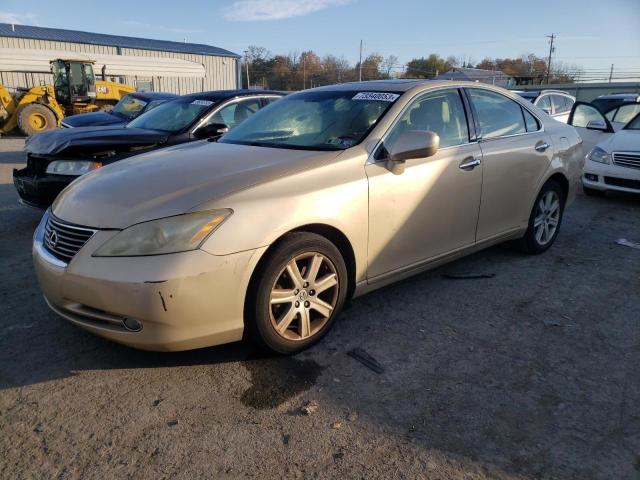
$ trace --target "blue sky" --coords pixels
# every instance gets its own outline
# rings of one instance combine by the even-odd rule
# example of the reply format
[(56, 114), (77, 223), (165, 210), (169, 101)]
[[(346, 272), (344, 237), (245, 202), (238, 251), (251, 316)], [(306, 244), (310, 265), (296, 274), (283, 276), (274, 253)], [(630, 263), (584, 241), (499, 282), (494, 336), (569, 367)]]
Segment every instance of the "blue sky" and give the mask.
[(548, 52), (547, 34), (558, 34), (555, 56), (558, 60), (583, 67), (587, 72), (605, 71), (613, 63), (619, 71), (640, 71), (640, 0), (481, 0), (394, 0), (286, 0), (194, 1), (184, 0), (126, 1), (114, 0), (98, 2), (70, 0), (3, 0), (0, 4), (0, 21), (136, 36), (211, 44), (240, 53), (250, 44), (264, 46), (273, 53), (286, 53), (311, 49), (320, 55), (331, 53), (357, 62), (360, 38), (365, 42), (365, 53), (378, 52), (385, 56), (395, 54), (402, 62), (434, 52), (444, 56), (453, 55), (477, 62), (486, 57), (518, 56), (530, 52), (545, 57)]

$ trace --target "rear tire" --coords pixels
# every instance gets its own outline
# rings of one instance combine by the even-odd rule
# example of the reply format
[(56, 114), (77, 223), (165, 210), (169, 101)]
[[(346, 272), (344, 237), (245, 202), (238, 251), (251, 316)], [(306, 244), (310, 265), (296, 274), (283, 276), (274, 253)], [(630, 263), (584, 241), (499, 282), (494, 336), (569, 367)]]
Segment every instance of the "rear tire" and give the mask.
[(583, 185), (583, 193), (587, 196), (601, 197), (605, 195), (605, 191), (604, 190), (600, 190), (587, 187)]
[(530, 216), (528, 228), (524, 236), (518, 241), (517, 246), (524, 252), (530, 254), (540, 254), (547, 250), (554, 242), (559, 232), (563, 216), (565, 200), (565, 195), (563, 190), (559, 183), (551, 179), (544, 185), (536, 199)]
[(250, 338), (260, 346), (277, 353), (291, 355), (308, 348), (317, 342), (329, 331), (345, 302), (348, 289), (348, 276), (344, 259), (336, 246), (324, 237), (309, 232), (295, 232), (287, 235), (270, 251), (255, 273), (248, 292), (245, 314), (246, 328)]
[(23, 106), (18, 113), (17, 122), (18, 126), (22, 133), (28, 136), (55, 128), (57, 125), (56, 117), (53, 111), (44, 105), (33, 103)]

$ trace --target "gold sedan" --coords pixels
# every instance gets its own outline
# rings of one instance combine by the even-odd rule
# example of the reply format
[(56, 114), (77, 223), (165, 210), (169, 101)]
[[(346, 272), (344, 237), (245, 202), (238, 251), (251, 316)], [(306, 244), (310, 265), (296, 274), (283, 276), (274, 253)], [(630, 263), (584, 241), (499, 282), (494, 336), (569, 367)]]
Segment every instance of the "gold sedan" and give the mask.
[(327, 333), (347, 299), (494, 244), (514, 240), (528, 253), (541, 253), (551, 246), (558, 234), (565, 207), (573, 201), (584, 161), (580, 137), (572, 127), (556, 122), (538, 108), (505, 90), (475, 83), (407, 80), (353, 83), (302, 91), (265, 108), (216, 142), (201, 141), (140, 155), (82, 176), (62, 192), (40, 223), (34, 238), (34, 263), (46, 301), (56, 313), (88, 331), (134, 347), (153, 350), (184, 350), (235, 341), (246, 335), (273, 351), (292, 354), (312, 345)]

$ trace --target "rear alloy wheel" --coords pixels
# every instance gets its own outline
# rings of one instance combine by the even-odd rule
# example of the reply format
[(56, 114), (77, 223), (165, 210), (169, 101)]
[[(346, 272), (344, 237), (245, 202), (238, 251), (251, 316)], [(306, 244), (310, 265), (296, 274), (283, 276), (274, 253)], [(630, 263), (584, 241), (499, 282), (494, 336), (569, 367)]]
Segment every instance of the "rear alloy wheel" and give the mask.
[(319, 340), (329, 329), (345, 301), (347, 289), (347, 274), (344, 260), (335, 246), (325, 238), (315, 234), (302, 232), (288, 235), (271, 253), (259, 273), (260, 277), (255, 292), (255, 301), (251, 308), (247, 326), (249, 330), (260, 343), (275, 352), (287, 354), (295, 353), (307, 348)]
[(528, 253), (535, 254), (541, 253), (547, 250), (555, 240), (558, 234), (563, 215), (564, 203), (564, 194), (562, 189), (558, 183), (554, 181), (549, 181), (543, 188), (537, 198), (530, 218), (528, 230), (525, 235), (520, 241), (520, 245), (521, 249)]
[(55, 128), (57, 123), (55, 114), (48, 107), (35, 103), (34, 103), (23, 106), (19, 111), (17, 121), (19, 129), (27, 136)]

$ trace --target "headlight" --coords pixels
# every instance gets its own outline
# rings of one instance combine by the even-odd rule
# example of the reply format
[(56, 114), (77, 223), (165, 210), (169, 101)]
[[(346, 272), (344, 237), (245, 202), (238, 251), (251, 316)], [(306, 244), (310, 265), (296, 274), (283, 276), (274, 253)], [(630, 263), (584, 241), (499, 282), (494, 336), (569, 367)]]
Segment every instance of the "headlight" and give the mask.
[(206, 239), (233, 213), (230, 209), (191, 213), (169, 217), (137, 224), (122, 230), (98, 249), (92, 256), (142, 256), (174, 253), (198, 249)]
[(592, 161), (601, 163), (606, 164), (611, 164), (611, 155), (601, 148), (599, 147), (594, 147), (591, 151), (587, 156), (587, 159)]
[(58, 161), (53, 161), (47, 166), (46, 173), (52, 174), (65, 175), (79, 176), (103, 166), (101, 162), (80, 160), (76, 161), (74, 160), (60, 160)]

